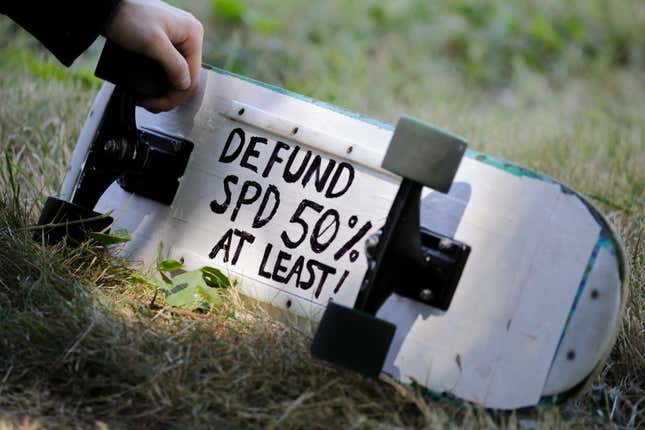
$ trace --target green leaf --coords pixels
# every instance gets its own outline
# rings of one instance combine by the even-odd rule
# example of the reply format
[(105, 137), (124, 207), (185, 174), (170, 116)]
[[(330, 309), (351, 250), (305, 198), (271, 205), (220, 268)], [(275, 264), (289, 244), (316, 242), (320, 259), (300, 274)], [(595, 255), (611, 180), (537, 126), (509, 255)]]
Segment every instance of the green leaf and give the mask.
[(206, 310), (211, 306), (220, 306), (223, 301), (217, 289), (201, 285), (189, 285), (184, 283), (173, 289), (172, 293), (165, 298), (166, 305), (173, 307), (192, 311), (200, 309)]
[(159, 262), (158, 266), (158, 270), (161, 272), (169, 272), (177, 270), (181, 270), (183, 268), (183, 264), (180, 262), (176, 260), (172, 259), (167, 259), (160, 262)]
[(170, 291), (170, 285), (163, 282), (163, 281), (153, 278), (148, 278), (139, 273), (135, 273), (131, 275), (130, 279), (135, 282), (151, 287), (160, 289), (164, 291)]
[(206, 286), (201, 271), (196, 270), (180, 274), (172, 279), (172, 286), (165, 300), (167, 305), (182, 309), (193, 310), (201, 308), (206, 308), (209, 306), (204, 306), (203, 299), (197, 288)]
[(212, 267), (205, 266), (200, 269), (203, 279), (207, 286), (214, 288), (226, 288), (230, 287), (230, 282), (227, 276), (223, 274), (220, 270)]
[(173, 289), (173, 293), (168, 295), (165, 299), (167, 305), (181, 309), (194, 310), (205, 307), (202, 305), (203, 300), (197, 286), (187, 286), (184, 284), (183, 288), (177, 290)]
[(202, 299), (206, 302), (213, 306), (218, 306), (222, 305), (223, 301), (220, 295), (218, 290), (214, 288), (198, 286), (197, 290)]
[(167, 291), (168, 294), (165, 299), (166, 305), (174, 307), (189, 310), (208, 309), (210, 305), (217, 306), (222, 305), (222, 299), (217, 288), (225, 288), (231, 285), (228, 278), (217, 269), (210, 267), (203, 267), (199, 269), (183, 273), (172, 278), (172, 284)]
[(104, 246), (125, 243), (131, 240), (131, 237), (129, 233), (126, 229), (118, 229), (108, 234), (93, 232), (89, 234), (93, 239), (99, 243)]
[(172, 293), (188, 287), (195, 287), (200, 285), (204, 286), (206, 285), (203, 279), (201, 271), (197, 270), (189, 271), (176, 276), (171, 279), (172, 285)]

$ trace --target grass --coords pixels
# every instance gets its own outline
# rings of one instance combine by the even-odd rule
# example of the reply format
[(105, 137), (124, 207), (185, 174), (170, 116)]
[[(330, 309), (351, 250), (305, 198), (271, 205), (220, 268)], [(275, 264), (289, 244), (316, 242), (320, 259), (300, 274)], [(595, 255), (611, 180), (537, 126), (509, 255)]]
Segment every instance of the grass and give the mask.
[(407, 1), (383, 3), (340, 0), (324, 2), (214, 0), (178, 2), (201, 18), (206, 26), (205, 61), (392, 122), (404, 111), (466, 136), (474, 148), (515, 161), (555, 177), (592, 198), (610, 218), (623, 238), (631, 267), (629, 301), (615, 349), (590, 391), (564, 406), (543, 408), (521, 415), (491, 415), (471, 405), (433, 400), (385, 381), (373, 382), (310, 360), (307, 336), (253, 303), (241, 299), (232, 288), (224, 294), (224, 305), (202, 315), (150, 304), (154, 292), (131, 281), (132, 267), (89, 244), (80, 249), (44, 248), (32, 241), (27, 226), (33, 224), (44, 196), (56, 192), (63, 179), (79, 131), (99, 84), (90, 74), (98, 51), (94, 48), (66, 72), (38, 44), (0, 17), (0, 150), (6, 157), (0, 166), (0, 428), (98, 427), (345, 428), (537, 428), (642, 427), (645, 422), (645, 268), (643, 253), (645, 186), (645, 35), (645, 9), (639, 1), (539, 2), (435, 2)]

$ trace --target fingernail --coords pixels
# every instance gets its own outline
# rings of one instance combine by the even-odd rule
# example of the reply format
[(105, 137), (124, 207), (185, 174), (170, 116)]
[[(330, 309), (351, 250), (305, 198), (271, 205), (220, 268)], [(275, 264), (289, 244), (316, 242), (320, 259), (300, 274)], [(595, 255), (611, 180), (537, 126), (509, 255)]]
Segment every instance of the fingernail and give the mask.
[(191, 81), (190, 76), (187, 75), (182, 79), (180, 89), (185, 90), (189, 88), (191, 84)]

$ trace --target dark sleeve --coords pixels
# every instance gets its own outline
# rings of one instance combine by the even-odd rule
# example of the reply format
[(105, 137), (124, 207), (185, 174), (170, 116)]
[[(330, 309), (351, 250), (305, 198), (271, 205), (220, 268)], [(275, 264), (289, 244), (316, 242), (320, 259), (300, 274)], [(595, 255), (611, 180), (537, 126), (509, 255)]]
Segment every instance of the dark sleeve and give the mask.
[(33, 35), (66, 66), (71, 65), (75, 59), (93, 43), (120, 0), (0, 0), (0, 13), (8, 16)]

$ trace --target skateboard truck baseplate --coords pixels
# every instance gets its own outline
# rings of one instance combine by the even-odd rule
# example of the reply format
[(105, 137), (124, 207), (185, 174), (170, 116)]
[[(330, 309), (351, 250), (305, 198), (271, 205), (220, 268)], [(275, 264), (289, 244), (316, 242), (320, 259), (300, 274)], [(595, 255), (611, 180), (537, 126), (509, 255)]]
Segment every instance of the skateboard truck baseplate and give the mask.
[(424, 185), (440, 192), (448, 192), (466, 148), (466, 144), (463, 140), (409, 117), (402, 117), (398, 123), (382, 165), (386, 169), (403, 176), (402, 180), (383, 229), (366, 240), (368, 267), (353, 309), (330, 301), (326, 309), (312, 343), (312, 354), (320, 358), (375, 378), (381, 371), (396, 329), (394, 324), (376, 317), (377, 312), (393, 293), (444, 311), (448, 309), (470, 252), (468, 245), (420, 226), (420, 200)]
[[(85, 231), (105, 231), (114, 221), (108, 216), (99, 214), (93, 210), (100, 198), (111, 184), (116, 181), (125, 190), (167, 205), (171, 204), (179, 185), (179, 179), (184, 173), (194, 145), (189, 141), (144, 128), (137, 129), (135, 111), (137, 97), (152, 97), (160, 95), (168, 85), (163, 71), (159, 72), (157, 65), (142, 57), (131, 54), (107, 43), (96, 70), (96, 75), (116, 84), (103, 117), (88, 151), (78, 181), (68, 202), (54, 196), (47, 199), (38, 224), (46, 227), (44, 233), (47, 243), (56, 243), (66, 236), (80, 242), (85, 239)], [(126, 63), (128, 69), (136, 71), (131, 74), (124, 72)]]

